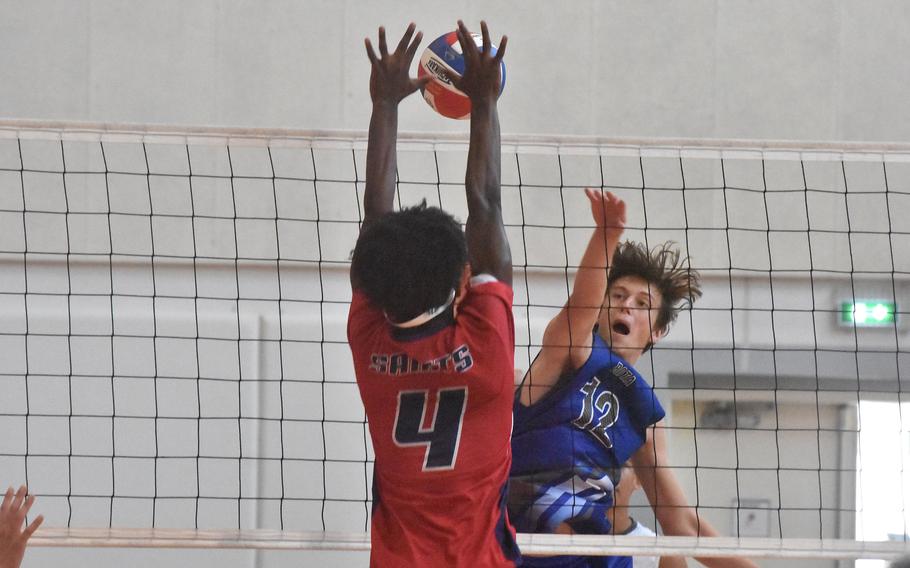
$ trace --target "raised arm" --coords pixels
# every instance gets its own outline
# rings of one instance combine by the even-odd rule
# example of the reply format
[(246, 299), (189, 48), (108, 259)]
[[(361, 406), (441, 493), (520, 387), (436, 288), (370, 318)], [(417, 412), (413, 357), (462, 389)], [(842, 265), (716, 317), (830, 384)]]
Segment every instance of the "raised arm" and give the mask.
[(591, 333), (600, 313), (607, 287), (607, 270), (626, 223), (626, 204), (614, 194), (597, 189), (587, 188), (585, 194), (590, 202), (595, 228), (580, 262), (571, 294), (562, 309), (549, 323), (545, 331), (541, 349), (531, 366), (521, 391), (522, 404), (530, 404), (546, 394), (564, 373), (581, 367), (591, 354)]
[(366, 168), (363, 227), (392, 210), (396, 185), (398, 110), (400, 101), (420, 88), (430, 78), (415, 79), (410, 77), (409, 68), (422, 38), (422, 32), (415, 33), (415, 24), (411, 22), (394, 52), (388, 53), (384, 27), (379, 27), (379, 57), (375, 52), (369, 38), (365, 39), (366, 52), (371, 64), (370, 89), (372, 104), (372, 115), (369, 129)]
[(465, 72), (455, 85), (471, 99), (470, 141), (465, 182), (469, 215), (466, 224), (466, 236), (471, 267), (474, 274), (487, 273), (510, 285), (512, 281), (512, 265), (510, 249), (502, 219), (501, 200), (501, 157), (500, 134), (497, 105), (501, 82), (500, 67), (506, 49), (507, 37), (503, 36), (495, 55), (492, 54), (490, 37), (486, 23), (481, 21), (482, 49), (478, 48), (463, 22), (458, 21), (457, 35), (465, 58)]
[[(664, 534), (668, 536), (720, 536), (710, 523), (699, 515), (695, 509), (689, 506), (683, 490), (669, 465), (666, 435), (662, 422), (649, 429), (645, 444), (634, 454), (631, 460), (634, 468)], [(756, 564), (747, 558), (721, 557), (702, 558), (696, 557), (697, 561), (710, 568), (757, 568)]]
[(43, 521), (43, 517), (39, 515), (27, 526), (23, 526), (28, 513), (35, 500), (34, 496), (27, 496), (26, 486), (22, 486), (14, 495), (12, 487), (7, 490), (0, 506), (0, 568), (19, 568), (25, 553), (27, 542)]

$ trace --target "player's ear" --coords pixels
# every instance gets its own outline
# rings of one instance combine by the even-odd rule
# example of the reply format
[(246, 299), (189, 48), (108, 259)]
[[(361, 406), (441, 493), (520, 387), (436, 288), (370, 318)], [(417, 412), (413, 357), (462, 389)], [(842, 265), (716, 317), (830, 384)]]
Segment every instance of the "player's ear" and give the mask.
[(651, 345), (655, 344), (667, 334), (667, 327), (661, 328), (654, 328), (651, 333), (650, 338)]

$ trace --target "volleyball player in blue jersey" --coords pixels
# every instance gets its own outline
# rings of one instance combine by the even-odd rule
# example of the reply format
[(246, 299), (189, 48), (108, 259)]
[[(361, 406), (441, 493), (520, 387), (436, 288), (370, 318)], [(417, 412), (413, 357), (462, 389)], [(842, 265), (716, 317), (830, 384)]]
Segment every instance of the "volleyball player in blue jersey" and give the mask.
[[(644, 352), (665, 336), (682, 305), (700, 296), (698, 274), (686, 269), (678, 251), (668, 243), (651, 250), (640, 244), (620, 241), (626, 221), (626, 204), (613, 194), (594, 189), (586, 189), (596, 227), (583, 256), (568, 302), (547, 326), (540, 351), (523, 380), (516, 397), (513, 437), (513, 463), (511, 472), (510, 516), (519, 532), (614, 534), (608, 514), (624, 462), (631, 462), (665, 535), (713, 536), (718, 534), (689, 504), (668, 463), (665, 431), (659, 424), (666, 414), (648, 382), (633, 367)], [(618, 559), (609, 557), (526, 557), (526, 566), (612, 566)], [(756, 566), (746, 559), (708, 558), (699, 560), (707, 566)]]

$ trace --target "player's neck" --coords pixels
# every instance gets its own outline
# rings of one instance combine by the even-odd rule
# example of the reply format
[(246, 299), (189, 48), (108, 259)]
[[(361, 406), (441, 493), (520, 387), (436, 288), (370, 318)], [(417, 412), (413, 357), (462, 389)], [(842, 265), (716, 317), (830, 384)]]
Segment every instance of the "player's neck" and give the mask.
[(632, 348), (613, 347), (612, 344), (610, 347), (612, 351), (621, 357), (632, 366), (634, 366), (643, 353), (642, 349)]

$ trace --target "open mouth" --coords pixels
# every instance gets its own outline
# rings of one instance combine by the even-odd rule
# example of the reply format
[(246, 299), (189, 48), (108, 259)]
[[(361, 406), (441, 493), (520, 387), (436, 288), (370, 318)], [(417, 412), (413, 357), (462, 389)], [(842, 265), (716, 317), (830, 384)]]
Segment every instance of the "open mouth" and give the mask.
[(621, 322), (617, 322), (612, 325), (612, 329), (614, 333), (625, 336), (629, 335), (631, 330), (630, 330), (629, 326)]

